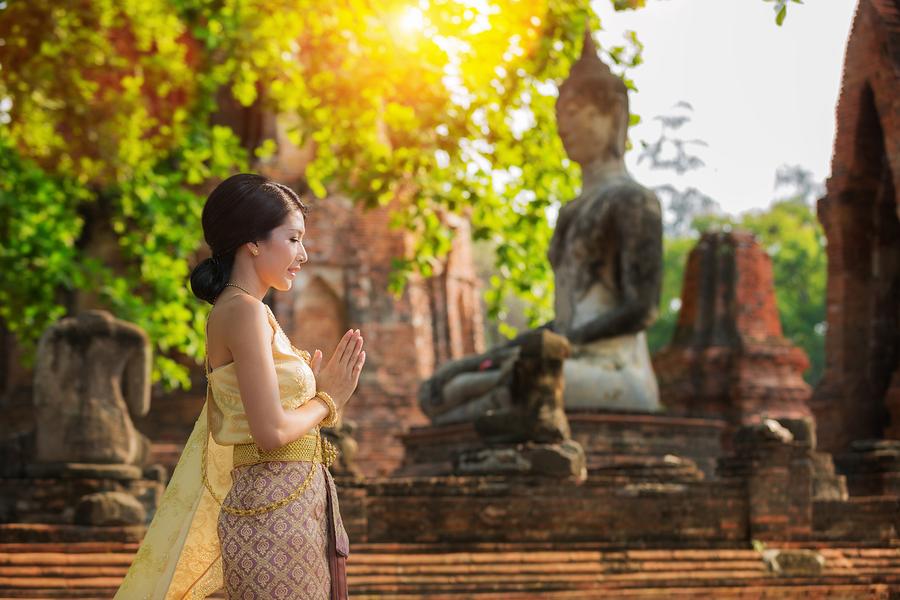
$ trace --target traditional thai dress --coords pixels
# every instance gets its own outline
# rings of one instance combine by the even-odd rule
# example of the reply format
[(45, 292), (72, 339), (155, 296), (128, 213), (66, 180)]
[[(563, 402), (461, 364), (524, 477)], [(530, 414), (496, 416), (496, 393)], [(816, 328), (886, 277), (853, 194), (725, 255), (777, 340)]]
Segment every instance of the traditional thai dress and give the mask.
[[(349, 553), (349, 542), (341, 519), (335, 485), (326, 464), (334, 455), (316, 429), (299, 440), (271, 452), (262, 452), (254, 445), (240, 396), (234, 363), (223, 365), (210, 372), (207, 364), (208, 389), (205, 403), (141, 545), (114, 599), (128, 600), (159, 600), (203, 598), (223, 588), (229, 599), (329, 599), (347, 597), (343, 561)], [(269, 320), (274, 332), (272, 349), (282, 405), (289, 411), (313, 399), (317, 387), (308, 354), (293, 347), (269, 310)]]

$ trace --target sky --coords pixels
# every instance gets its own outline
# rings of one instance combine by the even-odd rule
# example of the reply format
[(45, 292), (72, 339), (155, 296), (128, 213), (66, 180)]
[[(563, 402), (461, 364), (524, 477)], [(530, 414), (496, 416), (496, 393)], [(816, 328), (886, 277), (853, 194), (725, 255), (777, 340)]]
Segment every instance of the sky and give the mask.
[[(716, 200), (726, 212), (734, 214), (755, 208), (766, 208), (779, 193), (774, 186), (776, 169), (783, 164), (799, 165), (811, 171), (820, 183), (828, 177), (835, 129), (835, 109), (838, 97), (845, 47), (857, 0), (805, 0), (804, 4), (789, 3), (787, 17), (782, 27), (776, 26), (772, 4), (758, 0), (648, 0), (645, 9), (614, 13), (608, 0), (594, 0), (593, 6), (602, 19), (604, 30), (597, 35), (602, 44), (622, 44), (624, 31), (635, 30), (644, 46), (642, 65), (628, 71), (639, 91), (630, 95), (631, 111), (640, 115), (643, 121), (629, 130), (633, 142), (657, 140), (661, 124), (652, 117), (665, 114), (688, 114), (692, 121), (677, 132), (679, 138), (704, 140), (708, 146), (692, 148), (706, 165), (680, 176), (671, 171), (652, 170), (646, 162), (635, 164), (640, 152), (630, 151), (625, 161), (634, 179), (649, 187), (669, 183), (680, 189), (692, 186)], [(680, 101), (691, 103), (693, 112), (672, 108)]]

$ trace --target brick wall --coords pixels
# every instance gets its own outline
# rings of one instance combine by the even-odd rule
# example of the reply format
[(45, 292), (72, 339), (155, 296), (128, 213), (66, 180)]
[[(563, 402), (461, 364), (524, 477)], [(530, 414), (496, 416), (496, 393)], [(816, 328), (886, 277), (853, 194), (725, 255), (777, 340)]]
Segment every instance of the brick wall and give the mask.
[(832, 452), (842, 451), (855, 439), (887, 437), (900, 438), (900, 310), (900, 228), (897, 191), (900, 184), (900, 38), (900, 13), (895, 2), (888, 0), (860, 0), (847, 48), (842, 86), (837, 112), (837, 132), (826, 196), (819, 201), (818, 213), (827, 237), (828, 264), (826, 366), (824, 378), (815, 391), (812, 403), (818, 422), (822, 448)]

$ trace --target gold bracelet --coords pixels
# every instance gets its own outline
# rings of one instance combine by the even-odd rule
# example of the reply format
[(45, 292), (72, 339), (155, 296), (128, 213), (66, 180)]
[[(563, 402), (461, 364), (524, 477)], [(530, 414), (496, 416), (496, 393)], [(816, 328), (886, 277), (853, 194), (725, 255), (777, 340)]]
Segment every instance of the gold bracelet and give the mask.
[(321, 390), (316, 392), (314, 398), (317, 398), (323, 402), (329, 410), (329, 413), (319, 424), (324, 427), (334, 427), (337, 423), (338, 419), (337, 408), (335, 402), (329, 394)]

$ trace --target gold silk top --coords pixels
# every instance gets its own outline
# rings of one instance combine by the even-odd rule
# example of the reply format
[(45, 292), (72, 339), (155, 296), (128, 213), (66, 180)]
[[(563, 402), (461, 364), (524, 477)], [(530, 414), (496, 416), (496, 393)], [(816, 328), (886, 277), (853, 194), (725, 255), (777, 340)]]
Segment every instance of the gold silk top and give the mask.
[[(253, 442), (241, 398), (234, 361), (208, 372), (208, 377), (214, 401), (209, 408), (209, 430), (214, 440), (221, 445), (232, 445)], [(274, 316), (269, 310), (269, 322), (273, 329), (272, 351), (282, 406), (287, 410), (293, 410), (304, 404), (314, 397), (317, 390), (315, 377), (308, 363), (309, 354), (294, 347), (275, 321)]]
[[(203, 456), (205, 451), (208, 482), (218, 498), (225, 498), (232, 486), (233, 445), (253, 441), (241, 400), (233, 361), (209, 372), (207, 360), (207, 392), (206, 399), (141, 544), (113, 600), (171, 600), (202, 599), (223, 587), (223, 574), (217, 525), (221, 507), (203, 483), (201, 472)], [(272, 349), (282, 406), (294, 410), (314, 397), (317, 383), (308, 362), (310, 354), (294, 347), (278, 325), (272, 312), (268, 309), (269, 321), (274, 333)]]

